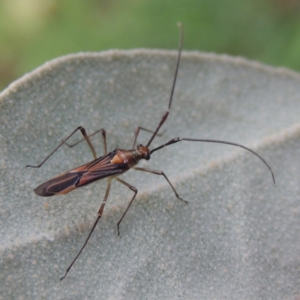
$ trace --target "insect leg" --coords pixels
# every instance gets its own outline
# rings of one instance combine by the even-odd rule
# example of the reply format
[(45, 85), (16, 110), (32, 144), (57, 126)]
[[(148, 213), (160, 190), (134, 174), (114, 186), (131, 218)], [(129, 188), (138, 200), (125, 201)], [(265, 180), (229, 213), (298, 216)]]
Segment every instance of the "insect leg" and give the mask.
[(119, 226), (127, 212), (128, 211), (136, 196), (138, 191), (134, 186), (132, 186), (126, 182), (118, 178), (116, 180), (123, 184), (133, 191), (134, 193), (134, 194), (131, 200), (126, 209), (121, 218), (118, 222), (117, 225), (118, 235), (120, 235), (119, 228)]
[[(107, 154), (106, 136), (106, 132), (105, 129), (100, 129), (98, 130), (93, 133), (87, 136), (89, 137), (89, 138), (97, 134), (97, 133), (101, 132), (102, 136), (102, 140), (104, 149), (104, 155)], [(69, 148), (73, 148), (74, 147), (86, 139), (84, 138), (82, 139), (77, 142), (73, 144), (70, 144), (66, 142), (65, 143)]]
[(134, 167), (133, 169), (140, 171), (148, 172), (153, 174), (160, 175), (164, 176), (164, 177), (169, 184), (172, 189), (174, 192), (177, 198), (181, 200), (186, 203), (188, 203), (187, 201), (181, 198), (170, 181), (167, 176), (166, 176), (164, 172), (158, 170), (154, 170), (146, 168)]
[[(135, 147), (137, 138), (140, 131), (141, 130), (143, 130), (150, 133), (154, 133), (154, 131), (139, 126), (139, 128), (138, 126), (135, 132), (133, 145), (132, 148), (133, 150), (134, 148)], [(155, 135), (160, 137), (164, 134), (165, 130), (161, 133), (158, 133)]]
[(108, 183), (105, 195), (102, 203), (98, 212), (98, 215), (96, 220), (85, 242), (76, 256), (73, 260), (72, 262), (67, 269), (65, 275), (59, 280), (63, 280), (65, 278), (75, 262), (85, 247), (89, 240), (98, 222), (102, 216), (103, 210), (110, 191), (111, 183), (111, 179), (108, 179)]
[(28, 165), (25, 167), (37, 168), (41, 167), (61, 146), (72, 136), (79, 130), (80, 130), (85, 139), (89, 146), (93, 154), (94, 159), (98, 158), (97, 157), (96, 152), (84, 128), (85, 127), (79, 126), (53, 150), (39, 165)]

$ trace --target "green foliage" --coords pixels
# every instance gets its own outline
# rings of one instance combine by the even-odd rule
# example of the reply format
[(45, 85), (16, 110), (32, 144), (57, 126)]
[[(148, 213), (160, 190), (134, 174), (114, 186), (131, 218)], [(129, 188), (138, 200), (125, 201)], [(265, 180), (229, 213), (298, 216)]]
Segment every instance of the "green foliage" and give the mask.
[(243, 56), (277, 66), (284, 66), (300, 71), (300, 18), (299, 1), (262, 0), (229, 0), (225, 1), (217, 0), (128, 0), (120, 1), (98, 0), (78, 0), (70, 1), (48, 0), (41, 1), (35, 0), (1, 0), (0, 5), (0, 86), (4, 86), (14, 79), (40, 65), (46, 61), (61, 55), (82, 51), (98, 51), (113, 48), (127, 49), (134, 48), (162, 48), (173, 49), (177, 47), (178, 39), (178, 33), (175, 24), (179, 21), (183, 22), (185, 29), (184, 50), (197, 50)]

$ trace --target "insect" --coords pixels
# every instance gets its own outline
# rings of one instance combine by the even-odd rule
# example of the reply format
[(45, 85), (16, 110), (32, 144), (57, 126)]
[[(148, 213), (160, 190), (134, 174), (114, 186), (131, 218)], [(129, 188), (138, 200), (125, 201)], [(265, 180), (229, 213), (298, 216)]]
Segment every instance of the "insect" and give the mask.
[[(91, 230), (80, 250), (67, 269), (64, 275), (60, 280), (65, 278), (85, 247), (103, 213), (105, 205), (109, 195), (112, 180), (114, 179), (126, 186), (134, 193), (126, 209), (117, 224), (118, 236), (120, 233), (119, 228), (122, 221), (137, 195), (138, 190), (133, 186), (118, 177), (131, 169), (150, 173), (163, 176), (168, 183), (177, 198), (186, 203), (179, 195), (174, 187), (164, 172), (147, 168), (136, 167), (140, 160), (149, 160), (152, 154), (161, 149), (168, 146), (182, 141), (218, 143), (240, 147), (250, 152), (256, 156), (264, 163), (271, 173), (274, 184), (275, 178), (272, 169), (264, 159), (258, 154), (252, 150), (240, 144), (226, 141), (207, 139), (198, 139), (177, 137), (172, 139), (158, 147), (150, 150), (150, 145), (167, 119), (170, 111), (178, 73), (181, 55), (183, 40), (183, 31), (180, 23), (180, 39), (177, 60), (174, 77), (167, 111), (163, 115), (158, 125), (154, 131), (141, 127), (137, 127), (134, 136), (132, 148), (128, 150), (122, 149), (116, 149), (107, 153), (106, 137), (106, 133), (104, 129), (100, 129), (88, 136), (83, 126), (78, 127), (66, 138), (37, 166), (29, 165), (25, 167), (37, 168), (41, 167), (63, 144), (72, 147), (83, 141), (86, 141), (95, 159), (87, 163), (62, 174), (38, 186), (34, 191), (37, 195), (46, 197), (68, 193), (75, 189), (89, 184), (97, 180), (107, 178), (107, 186), (103, 201), (98, 211), (97, 217)], [(93, 145), (89, 137), (101, 132), (104, 150), (104, 155), (98, 158)], [(146, 146), (139, 144), (135, 147), (138, 135), (141, 130), (153, 133)], [(66, 141), (78, 131), (82, 133), (83, 139), (73, 145), (69, 145)]]

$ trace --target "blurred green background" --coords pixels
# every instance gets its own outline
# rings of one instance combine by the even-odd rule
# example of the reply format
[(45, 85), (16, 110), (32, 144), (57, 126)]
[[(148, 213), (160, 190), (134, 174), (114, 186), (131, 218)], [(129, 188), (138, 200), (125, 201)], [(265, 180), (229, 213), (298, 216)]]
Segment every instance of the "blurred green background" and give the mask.
[(114, 48), (124, 49), (137, 48), (147, 48), (176, 49), (178, 44), (178, 30), (175, 24), (180, 20), (184, 25), (185, 31), (184, 50), (198, 50), (208, 52), (223, 53), (242, 56), (276, 66), (283, 66), (296, 70), (300, 70), (300, 0), (294, 0), (118, 0), (0, 0), (0, 91), (12, 81), (47, 61), (62, 55), (82, 51), (99, 51)]

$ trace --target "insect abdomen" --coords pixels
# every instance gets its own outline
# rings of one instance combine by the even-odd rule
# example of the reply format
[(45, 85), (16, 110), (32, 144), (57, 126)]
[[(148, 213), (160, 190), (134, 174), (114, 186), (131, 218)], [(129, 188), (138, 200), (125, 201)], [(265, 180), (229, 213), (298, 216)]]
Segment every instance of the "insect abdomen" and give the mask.
[(37, 187), (34, 191), (37, 195), (46, 197), (47, 196), (51, 196), (59, 194), (65, 194), (73, 190), (78, 186), (76, 186), (77, 182), (81, 179), (82, 174), (78, 173), (65, 173), (44, 183)]

